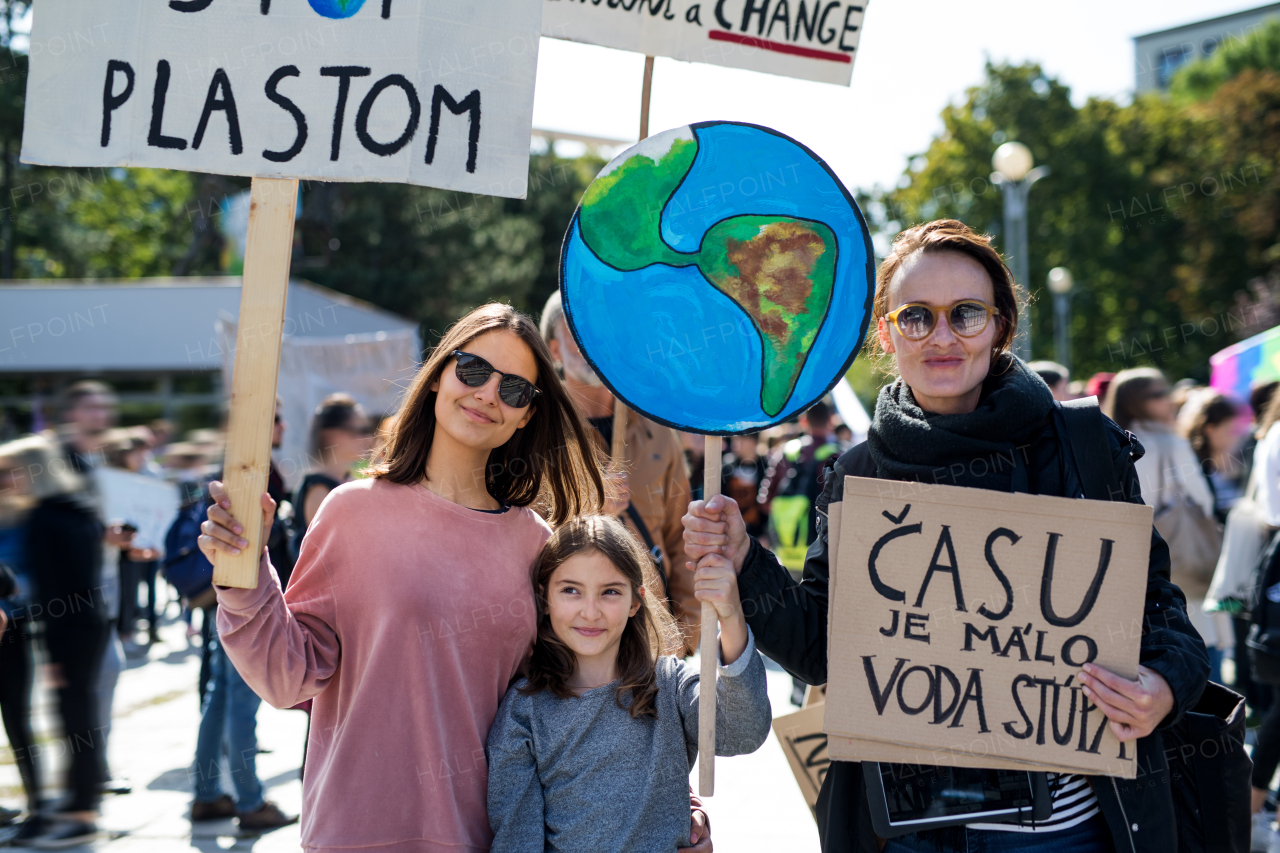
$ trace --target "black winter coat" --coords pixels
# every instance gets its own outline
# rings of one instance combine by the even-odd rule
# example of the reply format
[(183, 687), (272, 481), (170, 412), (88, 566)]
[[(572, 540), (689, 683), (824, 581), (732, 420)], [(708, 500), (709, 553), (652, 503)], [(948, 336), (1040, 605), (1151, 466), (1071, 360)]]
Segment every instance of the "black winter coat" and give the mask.
[[(1208, 680), (1209, 666), (1205, 645), (1187, 618), (1184, 594), (1169, 580), (1169, 556), (1166, 544), (1153, 527), (1139, 662), (1162, 674), (1176, 699), (1173, 710), (1151, 735), (1138, 741), (1138, 778), (1089, 777), (1118, 853), (1167, 853), (1177, 849), (1176, 824), (1171, 793), (1172, 778), (1161, 732), (1196, 704)], [(801, 581), (797, 584), (772, 553), (753, 541), (738, 581), (747, 621), (761, 651), (804, 682), (817, 685), (827, 682), (828, 538), (824, 515), (830, 503), (841, 499), (844, 476), (877, 477), (876, 467), (865, 442), (842, 455), (826, 473), (825, 486), (817, 504), (821, 517), (819, 535), (808, 552)], [(817, 801), (817, 816), (824, 853), (878, 853), (859, 763), (833, 761)], [(1029, 489), (1034, 493), (1083, 497), (1079, 477), (1066, 460), (1053, 418), (1049, 418), (1030, 452)], [(1108, 436), (1114, 469), (1129, 501), (1142, 503), (1134, 462), (1144, 453), (1137, 439), (1108, 420)]]

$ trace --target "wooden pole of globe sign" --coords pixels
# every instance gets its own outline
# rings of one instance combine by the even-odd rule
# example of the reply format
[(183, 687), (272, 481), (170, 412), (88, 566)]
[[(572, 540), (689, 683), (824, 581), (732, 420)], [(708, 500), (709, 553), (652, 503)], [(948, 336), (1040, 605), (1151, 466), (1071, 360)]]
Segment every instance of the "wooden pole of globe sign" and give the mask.
[(234, 515), (241, 520), (248, 545), (237, 555), (218, 553), (214, 566), (214, 585), (251, 589), (257, 586), (258, 569), (263, 546), (258, 511), (260, 497), (266, 490), (269, 471), (273, 422), (298, 189), (298, 180), (254, 177), (251, 182), (250, 207), (227, 436), (223, 478)]
[[(716, 693), (714, 689), (699, 695), (699, 795), (708, 797), (714, 795), (714, 778), (716, 727)], [(718, 615), (713, 605), (702, 602), (700, 618), (700, 683), (715, 685), (718, 659)], [(704, 478), (703, 495), (705, 501), (721, 493), (721, 472), (723, 452), (722, 437), (707, 435), (704, 439)], [(641, 101), (639, 140), (644, 141), (648, 136), (654, 62), (654, 56), (645, 56)], [(614, 466), (620, 468), (623, 463), (624, 443), (621, 432), (625, 427), (628, 409), (621, 397), (615, 397), (615, 406), (612, 459)], [(673, 566), (670, 571), (684, 570)]]
[[(614, 418), (611, 448), (611, 463), (615, 471), (623, 471), (625, 448), (625, 433), (629, 411), (625, 403), (619, 398), (615, 398), (614, 409)], [(646, 56), (645, 60), (641, 99), (639, 139), (642, 140), (648, 137), (649, 118), (654, 60), (654, 56)]]
[[(716, 686), (718, 658), (718, 620), (716, 608), (705, 600), (701, 605), (700, 666), (700, 686), (711, 685), (712, 690), (700, 689), (699, 700), (699, 792), (701, 796), (711, 796), (714, 792), (714, 768), (716, 733)], [(721, 477), (723, 454), (723, 438), (718, 435), (704, 435), (704, 476), (703, 499), (708, 500), (721, 493)]]
[[(701, 122), (649, 136), (614, 158), (585, 191), (567, 231), (561, 256), (560, 280), (567, 323), (584, 356), (619, 402), (660, 424), (705, 436), (704, 498), (720, 495), (723, 436), (752, 433), (790, 420), (825, 396), (847, 371), (866, 334), (874, 286), (874, 256), (866, 223), (851, 195), (821, 158), (799, 143), (769, 128), (734, 122)], [(699, 721), (699, 794), (714, 793), (715, 699), (719, 653), (718, 621), (714, 605), (702, 604)]]

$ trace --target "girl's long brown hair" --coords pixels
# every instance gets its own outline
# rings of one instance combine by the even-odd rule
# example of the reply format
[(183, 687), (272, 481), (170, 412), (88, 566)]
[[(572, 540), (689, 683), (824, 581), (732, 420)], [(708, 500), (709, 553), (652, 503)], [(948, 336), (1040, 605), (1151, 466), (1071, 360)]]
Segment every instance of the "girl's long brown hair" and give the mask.
[(423, 480), (436, 426), (434, 409), (438, 392), (430, 390), (453, 360), (452, 354), (480, 336), (491, 331), (507, 331), (519, 337), (532, 353), (538, 369), (533, 383), (543, 392), (533, 401), (534, 411), (529, 423), (501, 446), (492, 450), (482, 475), (489, 494), (502, 503), (520, 507), (534, 505), (555, 526), (580, 513), (599, 511), (604, 492), (597, 449), (553, 366), (551, 355), (532, 320), (509, 306), (492, 302), (473, 310), (452, 325), (418, 371), (407, 392), (386, 441), (370, 469), (374, 477), (409, 486)]
[[(568, 683), (575, 669), (575, 655), (554, 633), (548, 611), (548, 586), (554, 571), (574, 555), (595, 552), (609, 560), (628, 580), (634, 598), (642, 604), (628, 621), (621, 638), (617, 660), (619, 679), (615, 694), (615, 702), (633, 718), (645, 716), (657, 719), (655, 662), (660, 655), (677, 655), (684, 644), (678, 629), (670, 614), (658, 599), (661, 589), (650, 558), (619, 520), (611, 516), (597, 515), (573, 519), (557, 528), (532, 568), (532, 577), (539, 610), (537, 638), (527, 670), (528, 684), (519, 691), (527, 696), (547, 689), (561, 699), (575, 696)], [(623, 700), (629, 694), (629, 704)], [(641, 595), (642, 585), (647, 594)]]

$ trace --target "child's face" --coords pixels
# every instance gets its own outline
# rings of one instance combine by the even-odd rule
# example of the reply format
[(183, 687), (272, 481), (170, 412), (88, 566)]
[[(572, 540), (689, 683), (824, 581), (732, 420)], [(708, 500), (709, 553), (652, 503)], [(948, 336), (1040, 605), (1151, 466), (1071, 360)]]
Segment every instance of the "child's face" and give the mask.
[(579, 660), (607, 658), (611, 664), (616, 657), (621, 637), (628, 619), (636, 613), (641, 605), (639, 598), (632, 593), (630, 582), (606, 557), (597, 552), (583, 552), (570, 557), (551, 574), (546, 591), (550, 620), (555, 635), (572, 650)]

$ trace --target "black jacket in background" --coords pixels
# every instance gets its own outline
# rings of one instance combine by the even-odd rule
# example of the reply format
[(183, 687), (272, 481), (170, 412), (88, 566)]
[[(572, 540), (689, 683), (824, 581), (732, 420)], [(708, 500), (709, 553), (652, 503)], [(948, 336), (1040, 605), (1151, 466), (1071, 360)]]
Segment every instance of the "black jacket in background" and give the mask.
[(52, 658), (57, 661), (80, 654), (80, 643), (98, 642), (97, 635), (105, 630), (109, 620), (102, 587), (103, 528), (91, 504), (78, 495), (65, 495), (45, 499), (30, 514), (27, 532), (27, 560), (35, 591), (31, 617), (45, 621), (47, 643)]
[[(1138, 741), (1138, 778), (1131, 780), (1089, 776), (1118, 853), (1169, 853), (1177, 848), (1170, 775), (1161, 732), (1194, 706), (1207, 683), (1209, 668), (1206, 647), (1186, 616), (1184, 595), (1169, 579), (1168, 547), (1153, 528), (1139, 662), (1162, 674), (1170, 686), (1176, 702), (1171, 713), (1151, 735)], [(865, 442), (842, 455), (828, 474), (817, 506), (821, 514), (819, 536), (808, 551), (801, 582), (797, 584), (772, 554), (754, 541), (738, 580), (747, 620), (760, 650), (804, 682), (817, 685), (827, 682), (828, 534), (825, 518), (829, 503), (840, 500), (845, 476), (877, 477), (876, 467)], [(878, 853), (859, 763), (832, 761), (817, 804), (817, 816), (824, 853)], [(1026, 449), (1026, 473), (1030, 493), (1078, 497), (1084, 493), (1074, 470), (1064, 463), (1054, 418), (1047, 418), (1037, 438)], [(1142, 503), (1134, 462), (1143, 452), (1135, 438), (1107, 420), (1113, 466), (1130, 502)]]

